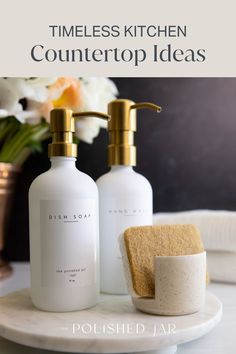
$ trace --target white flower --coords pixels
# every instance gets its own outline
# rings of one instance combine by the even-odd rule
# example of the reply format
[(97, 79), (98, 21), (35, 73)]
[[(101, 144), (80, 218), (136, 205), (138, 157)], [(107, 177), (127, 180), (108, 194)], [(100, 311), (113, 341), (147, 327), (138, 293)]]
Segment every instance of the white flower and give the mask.
[[(80, 111), (94, 111), (107, 112), (107, 105), (110, 101), (115, 99), (118, 91), (113, 81), (106, 78), (79, 78), (81, 79), (70, 78), (0, 78), (0, 118), (11, 116), (15, 116), (19, 121), (23, 123), (27, 122), (31, 124), (39, 123), (42, 117), (49, 119), (49, 112), (54, 106), (58, 107), (55, 102), (62, 96), (66, 89), (73, 88), (70, 92), (66, 94), (59, 107), (65, 107)], [(88, 117), (79, 119), (76, 124), (76, 134), (79, 139), (88, 143), (92, 143), (94, 138), (99, 134), (100, 128), (107, 128), (107, 121), (97, 118)], [(23, 108), (22, 98), (26, 104)]]
[(24, 81), (25, 85), (28, 89), (28, 93), (25, 97), (33, 101), (39, 102), (41, 103), (45, 102), (48, 98), (48, 87), (55, 83), (57, 80), (56, 76), (51, 78), (25, 78)]
[(15, 116), (21, 121), (22, 121), (21, 116), (22, 110), (23, 112), (22, 106), (19, 102), (19, 100), (23, 97), (20, 97), (17, 91), (12, 83), (12, 80), (11, 83), (8, 79), (0, 78), (0, 116), (3, 117), (14, 115)]
[[(81, 81), (81, 88), (82, 106), (80, 107), (80, 111), (97, 111), (107, 113), (107, 106), (109, 102), (115, 99), (118, 92), (117, 88), (114, 82), (107, 78), (82, 78)], [(92, 143), (94, 138), (99, 134), (100, 128), (107, 128), (107, 122), (103, 119), (88, 117), (79, 119), (76, 124), (76, 134), (79, 139), (88, 143)]]
[(7, 110), (3, 109), (0, 109), (0, 118), (3, 118), (7, 116), (8, 114)]
[(24, 123), (27, 118), (30, 118), (36, 113), (35, 110), (24, 110), (22, 105), (19, 101), (24, 98), (37, 102), (43, 103), (48, 97), (48, 91), (47, 86), (55, 82), (56, 78), (37, 78), (33, 79), (21, 78), (0, 78), (0, 117), (15, 116), (20, 122)]

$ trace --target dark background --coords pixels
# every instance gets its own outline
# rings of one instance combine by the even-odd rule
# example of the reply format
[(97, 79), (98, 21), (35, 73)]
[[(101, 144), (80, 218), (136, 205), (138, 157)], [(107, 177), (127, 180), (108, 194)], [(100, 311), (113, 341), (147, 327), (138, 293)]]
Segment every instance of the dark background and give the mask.
[[(129, 98), (137, 102), (142, 101), (148, 101), (160, 104), (163, 108), (163, 112), (157, 116), (154, 111), (143, 110), (138, 113), (138, 130), (136, 134), (137, 154), (137, 171), (146, 176), (153, 186), (154, 198), (154, 211), (175, 211), (205, 208), (214, 209), (225, 209), (236, 210), (236, 79), (208, 78), (169, 78), (165, 79), (151, 78), (121, 78), (114, 79), (118, 87), (121, 98)], [(37, 175), (48, 169), (50, 165), (47, 156), (47, 144), (44, 143), (44, 154), (31, 156), (25, 164), (18, 182), (10, 228), (5, 253), (7, 258), (14, 260), (25, 260), (29, 259), (27, 194), (30, 184)], [(103, 129), (92, 145), (80, 143), (79, 149), (78, 168), (96, 179), (107, 171), (106, 158), (107, 134)]]

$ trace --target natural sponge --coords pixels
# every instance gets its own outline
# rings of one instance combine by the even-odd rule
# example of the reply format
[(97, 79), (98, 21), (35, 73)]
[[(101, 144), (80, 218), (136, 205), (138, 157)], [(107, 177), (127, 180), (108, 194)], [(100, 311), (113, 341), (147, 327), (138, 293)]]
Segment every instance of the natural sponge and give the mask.
[(160, 225), (158, 226), (148, 226), (132, 227), (127, 229), (122, 236), (120, 240), (121, 251), (123, 256), (124, 267), (129, 289), (134, 296), (149, 297), (155, 297), (154, 268), (154, 256), (168, 256), (189, 255), (199, 253), (204, 251), (204, 249), (200, 234), (197, 228), (193, 225)]

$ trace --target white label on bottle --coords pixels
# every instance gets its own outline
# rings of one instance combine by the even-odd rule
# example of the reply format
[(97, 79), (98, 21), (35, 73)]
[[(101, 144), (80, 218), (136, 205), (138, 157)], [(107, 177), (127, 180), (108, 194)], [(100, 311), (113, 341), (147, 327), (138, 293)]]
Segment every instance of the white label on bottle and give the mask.
[(112, 242), (115, 247), (113, 253), (117, 259), (121, 259), (120, 251), (118, 242), (115, 243), (110, 235), (115, 233), (117, 238), (126, 229), (131, 226), (152, 225), (152, 201), (147, 198), (143, 198), (138, 197), (134, 198), (104, 198), (102, 202), (103, 202), (103, 207), (106, 206), (106, 208), (103, 212), (103, 217), (101, 221), (101, 226), (103, 235), (108, 243)]
[(74, 200), (41, 200), (40, 205), (41, 251), (42, 280), (41, 278), (42, 286), (49, 287), (77, 287), (86, 286), (94, 284), (96, 271), (96, 227), (96, 211), (95, 200), (91, 199)]

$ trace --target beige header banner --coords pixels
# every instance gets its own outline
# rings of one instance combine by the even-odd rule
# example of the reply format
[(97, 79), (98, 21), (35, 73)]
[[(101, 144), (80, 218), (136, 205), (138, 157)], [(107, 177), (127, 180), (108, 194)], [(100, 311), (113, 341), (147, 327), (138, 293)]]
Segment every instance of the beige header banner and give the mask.
[(101, 76), (120, 77), (124, 76), (167, 77), (195, 77), (199, 76), (216, 77), (236, 77), (235, 12), (235, 0), (226, 0), (222, 1), (204, 0), (193, 1), (187, 0), (169, 1), (150, 0), (146, 1), (122, 0), (117, 1), (105, 0), (94, 1), (66, 0), (20, 0), (0, 0), (1, 4), (0, 38), (1, 42), (1, 53), (0, 76), (56, 76), (60, 75), (83, 76)]

